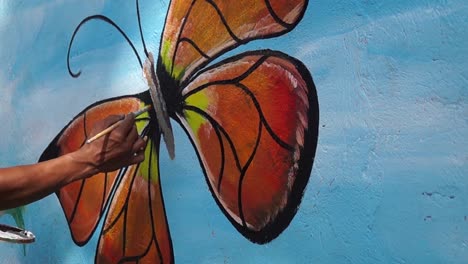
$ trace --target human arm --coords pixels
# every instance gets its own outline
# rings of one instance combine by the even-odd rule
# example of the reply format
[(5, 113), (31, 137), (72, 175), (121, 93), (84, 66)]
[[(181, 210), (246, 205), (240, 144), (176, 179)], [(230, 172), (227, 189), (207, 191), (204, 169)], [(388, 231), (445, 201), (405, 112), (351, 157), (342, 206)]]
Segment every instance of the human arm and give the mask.
[[(18, 166), (6, 168), (0, 168), (0, 210), (3, 210), (16, 207), (36, 201), (58, 190), (69, 183), (81, 179), (89, 177), (99, 172), (108, 172), (116, 170), (122, 167), (137, 163), (143, 161), (144, 157), (143, 149), (146, 144), (145, 140), (141, 139), (138, 135), (134, 122), (134, 118), (133, 114), (129, 114), (122, 120), (121, 124), (108, 134), (96, 140), (89, 144), (85, 144), (77, 151), (61, 156), (57, 158), (35, 164)], [(118, 116), (111, 116), (95, 124), (92, 134), (96, 134), (122, 118)]]

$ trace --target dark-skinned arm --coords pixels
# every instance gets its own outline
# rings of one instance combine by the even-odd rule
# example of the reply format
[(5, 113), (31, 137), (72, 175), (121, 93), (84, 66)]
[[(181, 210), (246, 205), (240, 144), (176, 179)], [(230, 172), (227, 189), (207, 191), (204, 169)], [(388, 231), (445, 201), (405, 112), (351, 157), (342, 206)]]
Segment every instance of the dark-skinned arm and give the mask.
[(51, 194), (58, 190), (62, 187), (74, 181), (86, 178), (101, 172), (107, 172), (114, 171), (122, 167), (141, 162), (144, 160), (144, 148), (147, 142), (140, 138), (137, 132), (135, 124), (135, 118), (133, 114), (129, 114), (122, 120), (122, 116), (111, 116), (97, 123), (92, 130), (91, 135), (96, 134), (118, 121), (123, 120), (113, 131), (89, 144), (85, 144), (77, 151), (46, 161), (34, 164), (5, 168), (0, 168), (0, 210), (4, 210), (31, 203)]

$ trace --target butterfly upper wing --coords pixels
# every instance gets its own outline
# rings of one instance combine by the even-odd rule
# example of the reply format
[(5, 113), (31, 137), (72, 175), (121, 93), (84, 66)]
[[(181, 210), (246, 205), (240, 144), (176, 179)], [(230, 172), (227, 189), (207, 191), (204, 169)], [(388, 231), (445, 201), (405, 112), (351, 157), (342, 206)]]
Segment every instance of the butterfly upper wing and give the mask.
[(289, 31), (297, 24), (304, 14), (308, 1), (304, 0), (235, 0), (231, 1), (213, 0), (190, 0), (185, 1), (171, 1), (167, 16), (160, 49), (160, 56), (165, 69), (174, 80), (182, 82), (194, 72), (222, 53), (255, 39), (274, 37)]
[[(105, 210), (109, 207), (96, 255), (96, 262), (107, 262), (109, 257), (123, 259), (128, 257), (156, 264), (161, 258), (154, 255), (155, 250), (146, 251), (151, 245), (155, 246), (157, 241), (159, 251), (163, 259), (159, 263), (173, 263), (172, 247), (159, 184), (157, 149), (159, 142), (159, 133), (154, 124), (150, 125), (148, 114), (143, 114), (136, 118), (136, 123), (139, 133), (147, 134), (150, 138), (145, 154), (145, 161), (139, 164), (127, 167), (114, 172), (96, 175), (86, 179), (74, 182), (60, 189), (57, 194), (67, 219), (75, 244), (82, 245), (87, 243), (94, 232)], [(110, 115), (128, 114), (144, 107), (145, 103), (137, 96), (125, 96), (96, 103), (86, 109), (72, 120), (53, 141), (42, 155), (40, 161), (46, 160), (78, 150), (89, 136), (89, 132), (95, 122)], [(126, 204), (124, 224), (108, 226), (115, 219), (123, 219), (119, 214), (122, 204)], [(153, 238), (154, 243), (144, 244), (145, 233)], [(142, 238), (135, 242), (136, 237)], [(123, 247), (126, 251), (120, 252)], [(141, 188), (146, 184), (147, 188)]]
[(246, 237), (257, 243), (265, 243), (279, 235), (289, 224), (297, 210), (310, 175), (315, 153), (318, 134), (318, 105), (315, 87), (309, 72), (302, 63), (282, 53), (266, 50), (245, 53), (226, 60), (203, 71), (182, 90), (184, 100), (183, 113), (178, 115), (179, 121), (188, 133), (196, 149), (212, 192), (218, 204), (237, 229)]

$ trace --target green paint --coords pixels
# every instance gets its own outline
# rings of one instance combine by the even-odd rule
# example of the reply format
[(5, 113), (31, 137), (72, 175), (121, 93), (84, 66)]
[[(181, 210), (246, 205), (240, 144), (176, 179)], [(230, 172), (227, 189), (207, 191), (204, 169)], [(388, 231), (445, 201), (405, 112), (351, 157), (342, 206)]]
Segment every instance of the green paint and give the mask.
[(171, 45), (171, 44), (168, 40), (164, 40), (162, 44), (161, 53), (163, 64), (167, 72), (169, 73), (173, 72), (170, 74), (175, 80), (179, 81), (185, 73), (185, 67), (183, 66), (176, 66), (178, 65), (173, 66), (172, 56), (169, 56), (169, 52)]
[[(147, 126), (148, 122), (147, 120), (143, 120), (141, 121), (137, 121), (136, 124), (137, 130), (139, 134), (143, 131), (143, 129)], [(139, 119), (143, 119), (150, 118), (149, 113), (150, 112), (145, 112), (134, 118)], [(143, 103), (141, 103), (141, 108), (144, 108), (146, 105)]]
[[(159, 173), (157, 164), (158, 164), (158, 156), (155, 145), (151, 149), (151, 145), (155, 143), (151, 140), (149, 140), (145, 149), (145, 159), (140, 165), (139, 169), (139, 173), (145, 180), (152, 179), (150, 180), (158, 182), (159, 178)], [(135, 123), (138, 131), (139, 135), (149, 123), (146, 119)], [(150, 118), (149, 113), (145, 112), (135, 118), (143, 119), (141, 118)], [(151, 176), (149, 172), (149, 167), (150, 163), (152, 164), (151, 171)], [(144, 108), (146, 105), (143, 103), (141, 103), (141, 108)], [(151, 160), (149, 159), (151, 155)]]
[[(7, 214), (11, 216), (14, 219), (16, 226), (22, 229), (25, 229), (24, 218), (23, 216), (25, 212), (25, 206), (21, 206), (16, 208), (10, 209), (5, 211), (5, 214)], [(26, 245), (24, 244), (22, 245), (23, 249), (23, 255), (26, 256)]]
[(171, 58), (169, 56), (169, 51), (171, 44), (168, 40), (164, 40), (162, 44), (161, 53), (162, 60), (164, 65), (167, 72), (170, 72), (172, 66), (171, 62)]
[[(203, 91), (201, 91), (192, 95), (186, 99), (187, 106), (188, 105), (192, 105), (197, 107), (204, 111), (206, 111), (209, 105), (209, 101), (208, 96), (205, 95)], [(192, 129), (195, 133), (198, 133), (198, 131), (203, 124), (207, 122), (207, 120), (198, 114), (192, 111), (185, 111), (186, 120)]]
[[(159, 176), (158, 159), (158, 155), (156, 150), (156, 146), (154, 146), (154, 142), (152, 140), (148, 140), (147, 147), (146, 145), (145, 152), (145, 159), (141, 164), (140, 162), (139, 173), (146, 181), (151, 180), (152, 182), (159, 183)], [(152, 165), (151, 167), (151, 171), (149, 171), (150, 164)], [(151, 155), (151, 160), (150, 158)]]

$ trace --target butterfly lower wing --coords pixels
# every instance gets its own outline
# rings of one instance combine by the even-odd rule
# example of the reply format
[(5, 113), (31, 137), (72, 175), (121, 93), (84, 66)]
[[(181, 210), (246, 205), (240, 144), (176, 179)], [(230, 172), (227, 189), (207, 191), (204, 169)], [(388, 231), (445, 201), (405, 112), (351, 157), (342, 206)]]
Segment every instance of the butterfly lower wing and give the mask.
[(309, 72), (301, 62), (282, 53), (266, 50), (245, 53), (217, 64), (198, 75), (182, 92), (184, 100), (183, 113), (177, 117), (190, 136), (198, 154), (212, 192), (219, 206), (237, 229), (250, 240), (259, 243), (265, 243), (275, 238), (287, 227), (294, 216), (302, 198), (303, 192), (309, 178), (315, 154), (318, 134), (318, 105), (315, 87)]
[(293, 29), (304, 15), (308, 0), (235, 0), (231, 1), (211, 0), (193, 0), (191, 1), (171, 1), (168, 12), (162, 38), (160, 56), (165, 69), (169, 73), (170, 77), (178, 81), (183, 81), (199, 68), (226, 51), (255, 39), (274, 37), (285, 33)]
[[(154, 122), (150, 122), (149, 114), (145, 113), (136, 118), (137, 129), (140, 134), (149, 135), (149, 140), (145, 152), (145, 161), (141, 163), (121, 169), (115, 172), (95, 176), (69, 184), (58, 191), (57, 194), (67, 219), (75, 243), (82, 246), (88, 242), (105, 210), (109, 207), (96, 254), (96, 263), (106, 263), (117, 257), (121, 260), (137, 260), (141, 263), (173, 263), (173, 257), (172, 248), (159, 181), (159, 177), (157, 151), (159, 146), (159, 132)], [(39, 161), (51, 159), (79, 149), (88, 137), (89, 131), (96, 121), (111, 115), (127, 114), (143, 108), (147, 105), (139, 98), (143, 95), (120, 97), (99, 102), (90, 106), (72, 120), (53, 141), (42, 155)], [(144, 244), (144, 237), (152, 237), (152, 244)], [(125, 218), (121, 218), (122, 205), (125, 205)], [(120, 219), (125, 219), (123, 226)], [(149, 98), (147, 93), (144, 97)]]
[[(130, 167), (124, 174), (122, 181), (116, 191), (113, 202), (110, 206), (101, 234), (96, 257), (96, 263), (174, 263), (172, 247), (164, 206), (159, 177), (158, 158), (159, 136), (152, 136), (148, 143), (145, 152), (145, 161), (136, 166)], [(151, 128), (148, 132), (152, 135), (158, 135), (155, 128)]]
[[(73, 239), (76, 244), (81, 246), (87, 243), (92, 235), (109, 201), (109, 197), (121, 171), (106, 173), (100, 173), (92, 177), (74, 182), (62, 188), (56, 192), (67, 220)], [(97, 121), (105, 118), (110, 115), (115, 115), (126, 114), (132, 111), (139, 110), (142, 106), (142, 101), (135, 97), (121, 97), (113, 99), (99, 102), (89, 107), (76, 116), (59, 134), (50, 144), (41, 156), (39, 161), (47, 160), (78, 150), (85, 142), (88, 137), (90, 130)]]

